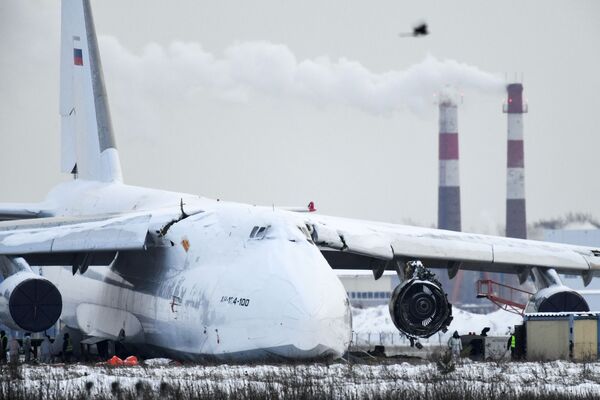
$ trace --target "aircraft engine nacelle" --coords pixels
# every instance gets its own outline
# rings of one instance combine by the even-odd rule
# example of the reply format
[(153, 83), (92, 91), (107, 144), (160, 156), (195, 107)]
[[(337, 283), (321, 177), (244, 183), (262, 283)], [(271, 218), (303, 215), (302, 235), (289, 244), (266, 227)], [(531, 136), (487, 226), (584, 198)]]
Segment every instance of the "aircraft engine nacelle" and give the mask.
[(427, 338), (441, 330), (445, 332), (452, 319), (452, 305), (448, 302), (446, 294), (438, 284), (429, 280), (414, 278), (406, 281), (396, 287), (391, 297), (389, 305), (390, 313), (395, 326), (410, 337), (419, 338)]
[(590, 311), (589, 307), (585, 299), (577, 292), (563, 285), (554, 285), (540, 290), (531, 297), (526, 307), (526, 312), (585, 312)]
[(28, 271), (22, 271), (8, 277), (0, 285), (0, 320), (10, 328), (32, 332), (41, 332), (53, 326), (61, 315), (62, 309), (62, 297), (55, 285), (45, 278)]

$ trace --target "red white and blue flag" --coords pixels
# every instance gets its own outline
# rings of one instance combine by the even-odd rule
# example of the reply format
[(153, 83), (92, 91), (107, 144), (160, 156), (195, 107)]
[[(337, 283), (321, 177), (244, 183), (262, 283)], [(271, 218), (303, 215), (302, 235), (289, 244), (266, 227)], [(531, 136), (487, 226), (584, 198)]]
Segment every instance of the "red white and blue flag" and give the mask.
[(73, 38), (74, 48), (74, 65), (83, 66), (83, 55), (80, 42), (80, 38), (78, 36), (74, 36)]

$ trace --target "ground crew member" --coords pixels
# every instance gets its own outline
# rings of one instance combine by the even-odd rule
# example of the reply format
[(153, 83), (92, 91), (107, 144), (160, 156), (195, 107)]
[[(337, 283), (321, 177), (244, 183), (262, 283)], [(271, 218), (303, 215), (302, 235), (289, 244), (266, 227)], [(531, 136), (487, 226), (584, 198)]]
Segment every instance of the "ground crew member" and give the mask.
[(0, 363), (2, 364), (6, 363), (7, 360), (6, 355), (7, 357), (8, 341), (8, 336), (7, 338), (6, 333), (4, 330), (0, 331)]
[(63, 362), (70, 362), (72, 358), (73, 354), (73, 347), (72, 342), (68, 333), (63, 334), (63, 343), (62, 350)]
[(51, 360), (51, 345), (50, 340), (48, 336), (45, 336), (41, 344), (40, 349), (40, 356), (39, 361), (43, 363), (49, 363)]
[(448, 346), (452, 352), (452, 356), (454, 359), (458, 359), (463, 348), (462, 346), (462, 342), (459, 335), (457, 331), (455, 331), (452, 336), (449, 340), (448, 342)]
[(508, 342), (508, 346), (506, 346), (510, 349), (511, 353), (511, 359), (514, 360), (516, 359), (516, 337), (513, 332), (510, 337)]
[(23, 349), (25, 357), (25, 362), (28, 363), (31, 361), (31, 356), (32, 352), (31, 345), (31, 333), (27, 332), (24, 336), (23, 343)]
[(15, 364), (17, 364), (19, 360), (20, 350), (20, 346), (18, 341), (15, 336), (9, 343), (10, 361), (10, 363)]

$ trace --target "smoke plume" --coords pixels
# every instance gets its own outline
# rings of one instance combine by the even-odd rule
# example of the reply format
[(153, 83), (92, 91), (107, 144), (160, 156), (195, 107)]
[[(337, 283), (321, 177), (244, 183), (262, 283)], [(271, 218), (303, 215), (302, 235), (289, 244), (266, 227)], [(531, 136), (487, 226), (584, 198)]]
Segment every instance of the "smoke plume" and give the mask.
[(319, 106), (328, 105), (338, 105), (350, 107), (377, 115), (384, 115), (405, 109), (418, 113), (433, 104), (433, 95), (448, 85), (462, 90), (486, 93), (502, 93), (503, 81), (500, 77), (481, 70), (477, 67), (451, 60), (439, 60), (430, 54), (422, 61), (404, 70), (392, 70), (380, 73), (373, 72), (358, 62), (342, 58), (335, 60), (325, 57), (299, 60), (287, 46), (263, 41), (237, 43), (225, 49), (222, 55), (216, 55), (207, 51), (198, 43), (175, 42), (168, 46), (149, 44), (137, 55), (125, 48), (113, 37), (103, 36), (101, 40), (101, 48), (107, 71), (121, 81), (128, 82), (131, 90), (155, 92), (162, 97), (171, 96), (178, 98), (193, 96), (198, 91), (209, 91), (221, 98), (233, 101), (245, 101), (252, 95), (265, 95), (277, 98), (290, 98), (299, 99)]

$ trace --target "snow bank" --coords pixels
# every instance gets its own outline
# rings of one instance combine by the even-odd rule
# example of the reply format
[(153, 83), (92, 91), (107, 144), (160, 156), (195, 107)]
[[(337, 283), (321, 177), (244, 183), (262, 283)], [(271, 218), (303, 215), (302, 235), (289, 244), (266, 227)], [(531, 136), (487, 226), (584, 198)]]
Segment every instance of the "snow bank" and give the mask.
[[(507, 335), (509, 328), (522, 323), (522, 317), (518, 315), (502, 310), (498, 310), (489, 314), (475, 314), (453, 307), (453, 314), (454, 318), (448, 330), (445, 334), (435, 335), (428, 341), (424, 341), (424, 344), (431, 343), (435, 344), (440, 340), (444, 343), (456, 329), (461, 335), (470, 332), (480, 333), (483, 328), (488, 327), (491, 329), (488, 335), (492, 336), (497, 335)], [(379, 340), (379, 337), (384, 335), (397, 334), (398, 331), (391, 319), (387, 305), (378, 306), (362, 309), (352, 308), (353, 320), (353, 331), (358, 338), (364, 340), (367, 335), (371, 335), (372, 340)]]
[(148, 366), (166, 366), (172, 363), (174, 361), (173, 360), (166, 358), (156, 358), (152, 359), (144, 360), (144, 364)]

